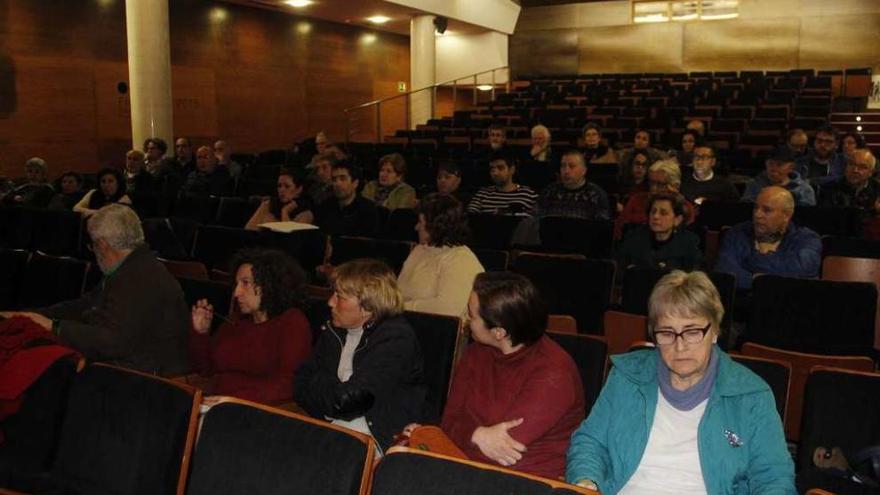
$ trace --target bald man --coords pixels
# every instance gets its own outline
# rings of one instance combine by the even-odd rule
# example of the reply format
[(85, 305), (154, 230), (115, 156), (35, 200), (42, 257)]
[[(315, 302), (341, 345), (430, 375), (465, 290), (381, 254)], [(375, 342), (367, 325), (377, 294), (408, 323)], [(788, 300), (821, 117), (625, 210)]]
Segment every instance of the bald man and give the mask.
[(800, 278), (810, 278), (818, 276), (821, 263), (821, 254), (822, 244), (819, 236), (812, 230), (797, 226), (791, 222), (795, 207), (793, 195), (786, 189), (778, 186), (768, 186), (761, 190), (755, 201), (752, 220), (734, 226), (725, 235), (715, 270), (732, 273), (736, 278), (737, 288), (751, 289), (753, 277), (763, 274), (769, 274)]

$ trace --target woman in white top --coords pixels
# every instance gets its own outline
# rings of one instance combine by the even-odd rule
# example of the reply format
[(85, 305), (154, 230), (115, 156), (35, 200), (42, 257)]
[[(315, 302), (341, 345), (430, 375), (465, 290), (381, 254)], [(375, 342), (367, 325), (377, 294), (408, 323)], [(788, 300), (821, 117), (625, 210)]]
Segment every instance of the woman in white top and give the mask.
[(466, 311), (469, 295), (476, 275), (485, 270), (475, 255), (464, 243), (468, 233), (467, 218), (462, 205), (455, 197), (447, 194), (431, 194), (422, 199), (417, 208), (418, 222), (415, 228), (419, 237), (419, 245), (414, 248), (405, 262), (398, 278), (398, 285), (403, 295), (405, 308), (410, 310), (460, 317)]
[(89, 217), (102, 207), (109, 204), (118, 203), (131, 206), (132, 202), (127, 195), (127, 186), (121, 171), (113, 168), (105, 168), (100, 171), (97, 176), (99, 187), (91, 190), (73, 207), (73, 211), (79, 212), (85, 217)]

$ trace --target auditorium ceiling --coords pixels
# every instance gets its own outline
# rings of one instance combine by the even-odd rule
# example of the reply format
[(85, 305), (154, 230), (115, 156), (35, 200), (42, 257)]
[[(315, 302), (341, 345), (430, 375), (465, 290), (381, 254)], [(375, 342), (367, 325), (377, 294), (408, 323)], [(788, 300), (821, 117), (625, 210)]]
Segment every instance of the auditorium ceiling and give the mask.
[[(412, 16), (418, 14), (419, 10), (380, 0), (315, 0), (312, 4), (302, 8), (296, 8), (286, 5), (283, 0), (222, 0), (222, 1), (281, 12), (294, 15), (365, 27), (381, 31), (405, 35), (409, 35), (409, 21)], [(450, 18), (447, 31), (457, 34), (486, 32), (483, 28), (459, 21)], [(386, 23), (382, 24), (371, 23), (367, 18), (379, 15), (390, 18)]]

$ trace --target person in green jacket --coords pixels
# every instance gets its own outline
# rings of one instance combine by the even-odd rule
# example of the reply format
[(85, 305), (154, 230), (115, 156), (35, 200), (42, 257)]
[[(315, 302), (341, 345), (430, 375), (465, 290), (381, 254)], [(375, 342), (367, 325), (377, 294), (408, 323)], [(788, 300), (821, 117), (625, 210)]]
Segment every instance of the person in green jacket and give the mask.
[(734, 361), (716, 346), (724, 310), (717, 290), (704, 273), (673, 271), (658, 282), (649, 300), (649, 331), (656, 347), (612, 357), (612, 372), (589, 416), (573, 435), (568, 452), (566, 479), (571, 483), (599, 490), (605, 495), (646, 493), (659, 494), (796, 494), (793, 462), (787, 450), (781, 422), (770, 387), (757, 376)]
[(377, 206), (381, 206), (391, 210), (402, 208), (414, 208), (416, 204), (416, 193), (414, 188), (404, 182), (407, 169), (405, 159), (398, 152), (383, 156), (379, 161), (379, 178), (366, 184), (362, 192), (362, 196), (375, 202)]

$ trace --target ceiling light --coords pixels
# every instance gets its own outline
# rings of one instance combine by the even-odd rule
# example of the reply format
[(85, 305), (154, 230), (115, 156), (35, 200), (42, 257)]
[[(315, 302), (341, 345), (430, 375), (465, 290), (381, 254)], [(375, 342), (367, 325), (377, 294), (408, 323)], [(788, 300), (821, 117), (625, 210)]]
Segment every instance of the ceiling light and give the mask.
[(306, 7), (314, 3), (312, 0), (286, 0), (284, 3), (292, 7), (299, 8)]
[(493, 89), (493, 86), (491, 85), (487, 85), (483, 84), (485, 85), (478, 85), (477, 88), (478, 90), (483, 91), (489, 91)]
[(377, 16), (368, 17), (366, 20), (372, 23), (377, 24), (382, 24), (386, 23), (391, 20), (389, 17), (381, 15), (375, 15)]

